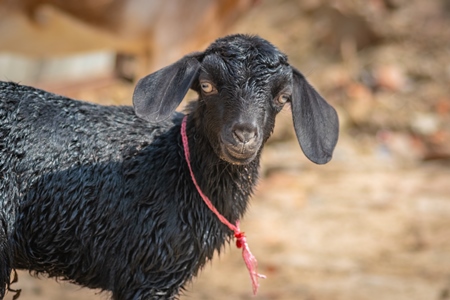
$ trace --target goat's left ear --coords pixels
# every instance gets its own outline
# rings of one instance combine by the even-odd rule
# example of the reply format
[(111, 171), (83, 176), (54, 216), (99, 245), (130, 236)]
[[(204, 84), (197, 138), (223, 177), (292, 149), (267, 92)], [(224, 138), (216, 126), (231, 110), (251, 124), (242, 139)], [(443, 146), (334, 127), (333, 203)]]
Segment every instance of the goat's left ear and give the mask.
[(332, 158), (332, 154), (338, 139), (339, 123), (337, 114), (333, 107), (329, 105), (309, 83), (300, 72), (293, 68), (293, 83), (292, 106), (293, 121), (297, 138), (304, 153), (308, 159), (317, 164), (325, 164)]
[(201, 65), (199, 59), (200, 53), (186, 56), (176, 62), (145, 77), (139, 80), (135, 88), (133, 96), (133, 104), (135, 112), (137, 116), (151, 122), (156, 122), (165, 120), (172, 114), (183, 99), (196, 77)]

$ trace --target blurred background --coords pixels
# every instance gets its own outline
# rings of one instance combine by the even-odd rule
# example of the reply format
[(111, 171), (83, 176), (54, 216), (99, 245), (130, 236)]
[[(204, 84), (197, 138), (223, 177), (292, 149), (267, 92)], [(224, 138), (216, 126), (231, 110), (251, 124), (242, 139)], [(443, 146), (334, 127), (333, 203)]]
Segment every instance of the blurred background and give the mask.
[[(318, 300), (350, 299), (441, 300), (450, 299), (450, 2), (446, 0), (215, 0), (166, 1), (124, 0), (0, 0), (0, 80), (10, 80), (32, 85), (74, 98), (103, 104), (130, 105), (133, 88), (137, 79), (178, 59), (189, 52), (202, 50), (217, 37), (232, 33), (252, 33), (267, 39), (288, 55), (290, 60), (338, 111), (341, 124), (341, 134), (332, 162), (324, 166), (315, 166), (303, 156), (293, 133), (289, 107), (279, 115), (275, 132), (263, 154), (261, 180), (243, 224), (253, 252), (258, 259), (260, 272), (267, 275), (256, 299), (299, 299)], [(251, 285), (239, 251), (231, 245), (221, 256), (214, 259), (187, 288), (181, 299), (251, 299)], [(45, 278), (35, 279), (26, 272), (19, 272), (19, 282), (13, 286), (22, 289), (22, 300), (108, 299), (108, 294)], [(10, 292), (5, 299), (13, 299)]]

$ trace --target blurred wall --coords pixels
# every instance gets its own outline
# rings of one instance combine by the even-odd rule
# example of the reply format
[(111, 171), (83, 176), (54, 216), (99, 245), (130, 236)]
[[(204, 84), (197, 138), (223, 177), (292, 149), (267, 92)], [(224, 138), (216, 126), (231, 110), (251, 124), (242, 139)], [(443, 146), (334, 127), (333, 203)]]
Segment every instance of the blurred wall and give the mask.
[[(1, 63), (0, 75), (2, 79), (20, 80), (25, 82), (57, 80), (58, 75), (54, 75), (59, 66), (59, 79), (72, 80), (80, 77), (95, 76), (116, 71), (128, 73), (128, 77), (140, 77), (172, 62), (185, 54), (199, 49), (222, 34), (226, 28), (252, 7), (254, 0), (198, 0), (190, 1), (162, 0), (153, 1), (135, 0), (68, 1), (56, 0), (1, 0), (0, 5), (0, 53), (7, 54), (0, 58)], [(111, 58), (111, 52), (123, 55), (116, 60)], [(80, 53), (93, 53), (87, 55), (84, 63), (80, 57)], [(70, 60), (69, 55), (77, 55), (76, 59)], [(17, 70), (26, 68), (26, 72)]]

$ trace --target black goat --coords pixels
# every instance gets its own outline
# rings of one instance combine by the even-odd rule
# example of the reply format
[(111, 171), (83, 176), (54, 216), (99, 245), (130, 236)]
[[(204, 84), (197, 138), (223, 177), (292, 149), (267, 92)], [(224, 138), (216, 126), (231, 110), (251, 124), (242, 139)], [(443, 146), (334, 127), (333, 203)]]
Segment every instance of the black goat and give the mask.
[(244, 213), (257, 180), (260, 155), (263, 146), (273, 130), (276, 115), (287, 101), (291, 103), (296, 134), (305, 155), (315, 163), (323, 164), (330, 160), (338, 137), (338, 119), (335, 111), (308, 83), (302, 75), (288, 64), (286, 56), (268, 42), (256, 36), (234, 35), (219, 39), (202, 52), (190, 55), (138, 81), (133, 98), (134, 107), (108, 107), (73, 100), (33, 88), (8, 82), (0, 82), (0, 299), (4, 298), (12, 269), (24, 269), (57, 277), (88, 287), (111, 291), (113, 299), (171, 299), (177, 296), (180, 290), (199, 270), (233, 235), (206, 206), (195, 189), (185, 161), (179, 126), (184, 115), (173, 112), (190, 87), (198, 93), (199, 99), (188, 106), (187, 136), (189, 140), (193, 172), (201, 188), (217, 208), (230, 222), (235, 223)]

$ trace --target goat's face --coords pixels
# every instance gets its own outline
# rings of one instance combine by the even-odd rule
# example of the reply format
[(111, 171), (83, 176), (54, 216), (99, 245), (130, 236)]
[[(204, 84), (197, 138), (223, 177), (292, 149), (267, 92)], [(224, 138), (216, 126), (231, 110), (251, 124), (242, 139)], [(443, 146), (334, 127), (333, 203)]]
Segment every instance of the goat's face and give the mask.
[(259, 39), (250, 41), (239, 36), (232, 39), (228, 38), (222, 39), (211, 45), (205, 52), (197, 78), (192, 87), (199, 93), (198, 114), (202, 120), (201, 125), (217, 155), (228, 162), (235, 164), (246, 164), (254, 159), (273, 130), (276, 115), (290, 99), (292, 94), (292, 69), (287, 63), (286, 57), (270, 44), (264, 40)]
[(198, 125), (202, 127), (213, 149), (220, 158), (234, 164), (247, 164), (256, 157), (273, 130), (276, 115), (288, 101), (292, 106), (295, 131), (304, 153), (312, 161), (321, 164), (329, 161), (337, 141), (338, 131), (338, 119), (335, 111), (307, 82), (303, 75), (289, 65), (286, 56), (267, 41), (255, 36), (233, 35), (217, 40), (205, 52), (192, 54), (140, 80), (133, 96), (134, 107), (137, 115), (150, 121), (158, 121), (169, 117), (183, 98), (190, 87), (200, 94), (196, 109)]

